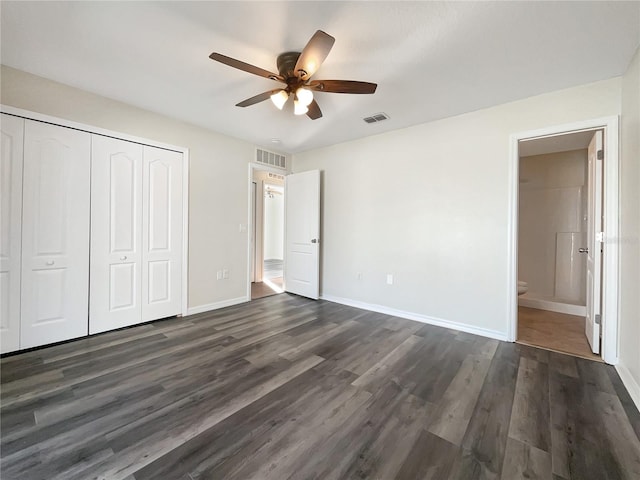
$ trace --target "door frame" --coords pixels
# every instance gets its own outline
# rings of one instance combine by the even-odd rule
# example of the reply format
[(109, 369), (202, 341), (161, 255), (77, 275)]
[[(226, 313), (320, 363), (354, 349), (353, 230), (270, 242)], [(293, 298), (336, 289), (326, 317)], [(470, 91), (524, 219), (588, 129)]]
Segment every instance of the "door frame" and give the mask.
[(605, 159), (603, 167), (603, 217), (604, 245), (602, 259), (602, 343), (601, 356), (606, 363), (614, 365), (618, 363), (618, 321), (619, 237), (619, 116), (610, 116), (516, 133), (510, 135), (508, 177), (509, 183), (507, 301), (507, 312), (508, 324), (507, 339), (512, 342), (516, 342), (518, 320), (517, 269), (518, 257), (519, 159), (518, 142), (521, 140), (560, 135), (587, 130), (604, 129), (604, 139)]
[[(247, 231), (248, 235), (247, 240), (247, 274), (246, 297), (247, 301), (251, 301), (251, 285), (252, 281), (251, 268), (251, 258), (257, 246), (252, 250), (251, 239), (255, 235), (255, 231), (257, 222), (252, 222), (252, 215), (255, 205), (251, 197), (253, 177), (255, 171), (259, 171), (268, 172), (285, 177), (290, 173), (289, 171), (255, 162), (248, 163), (248, 190)], [(264, 194), (264, 192), (256, 187), (256, 196)], [(286, 230), (286, 217), (284, 229)], [(263, 241), (260, 247), (263, 249)], [(262, 254), (262, 259), (264, 264), (264, 259)], [(257, 262), (255, 268), (258, 267)]]
[(177, 152), (183, 155), (183, 173), (182, 177), (183, 187), (182, 210), (183, 219), (182, 224), (182, 242), (181, 297), (181, 316), (188, 316), (188, 272), (189, 248), (189, 148), (178, 146), (128, 134), (77, 122), (6, 105), (0, 103), (0, 112), (22, 118), (52, 124), (93, 134), (109, 137)]

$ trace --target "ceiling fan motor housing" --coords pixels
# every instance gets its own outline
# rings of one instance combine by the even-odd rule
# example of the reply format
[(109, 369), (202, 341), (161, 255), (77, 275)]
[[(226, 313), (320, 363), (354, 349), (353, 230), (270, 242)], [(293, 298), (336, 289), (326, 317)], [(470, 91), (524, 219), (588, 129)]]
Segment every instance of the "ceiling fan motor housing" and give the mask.
[(279, 74), (287, 80), (290, 78), (297, 78), (297, 77), (294, 71), (297, 62), (301, 52), (286, 52), (281, 54), (277, 58), (277, 66)]

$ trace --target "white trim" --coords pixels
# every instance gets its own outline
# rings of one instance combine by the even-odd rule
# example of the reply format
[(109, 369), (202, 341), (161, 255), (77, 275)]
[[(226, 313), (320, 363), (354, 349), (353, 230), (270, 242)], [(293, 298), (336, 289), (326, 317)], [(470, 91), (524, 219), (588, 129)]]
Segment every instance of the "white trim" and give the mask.
[(174, 151), (183, 153), (187, 149), (176, 145), (168, 144), (145, 138), (105, 129), (64, 119), (1, 104), (0, 105), (0, 112), (28, 119), (52, 124), (86, 132), (114, 138), (127, 141)]
[(188, 289), (189, 283), (188, 278), (189, 264), (188, 266), (189, 258), (189, 187), (190, 163), (189, 150), (185, 149), (183, 153), (183, 211), (182, 215), (183, 221), (182, 244), (183, 244), (182, 267), (182, 316), (188, 315)]
[(542, 299), (536, 298), (529, 298), (522, 296), (518, 297), (518, 305), (520, 306), (532, 308), (577, 316), (586, 316), (586, 306), (581, 305), (577, 305)]
[(603, 128), (605, 132), (605, 151), (604, 174), (605, 182), (603, 195), (605, 224), (604, 225), (605, 246), (603, 256), (603, 291), (602, 314), (603, 323), (602, 336), (602, 358), (607, 363), (615, 365), (618, 361), (618, 280), (619, 276), (618, 255), (619, 228), (618, 223), (619, 204), (618, 177), (619, 173), (618, 132), (618, 116), (611, 116), (512, 134), (510, 138), (508, 176), (509, 182), (508, 255), (507, 288), (508, 341), (515, 341), (517, 334), (517, 253), (519, 167), (518, 142), (522, 140), (573, 132)]
[(212, 303), (188, 308), (187, 315), (193, 315), (215, 310), (248, 302), (250, 299), (250, 297), (244, 296)]
[(183, 239), (182, 276), (181, 314), (186, 315), (188, 311), (188, 254), (189, 246), (188, 242), (189, 212), (188, 208), (189, 190), (189, 152), (188, 148), (160, 142), (153, 140), (126, 134), (64, 119), (5, 105), (0, 104), (0, 113), (2, 113), (27, 119), (60, 126), (98, 135), (109, 137), (177, 152), (183, 154), (183, 216), (182, 235)]
[(628, 392), (635, 404), (638, 409), (640, 409), (640, 386), (626, 366), (622, 364), (618, 363), (615, 367), (622, 381)]
[(389, 315), (416, 321), (423, 323), (460, 331), (503, 341), (507, 340), (506, 335), (502, 332), (483, 328), (438, 318), (428, 316), (421, 314), (400, 310), (388, 307), (335, 296), (322, 294), (320, 299), (340, 304)]

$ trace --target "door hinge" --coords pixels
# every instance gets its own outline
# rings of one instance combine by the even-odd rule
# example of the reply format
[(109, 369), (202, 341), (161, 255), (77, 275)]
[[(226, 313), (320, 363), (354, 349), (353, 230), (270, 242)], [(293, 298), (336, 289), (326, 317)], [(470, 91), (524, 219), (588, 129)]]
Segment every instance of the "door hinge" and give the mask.
[(595, 324), (600, 325), (601, 325), (601, 314), (596, 314), (595, 317)]
[(604, 232), (597, 232), (596, 235), (596, 241), (602, 243), (604, 243)]
[(597, 151), (597, 160), (603, 160), (604, 158), (604, 153), (602, 149)]

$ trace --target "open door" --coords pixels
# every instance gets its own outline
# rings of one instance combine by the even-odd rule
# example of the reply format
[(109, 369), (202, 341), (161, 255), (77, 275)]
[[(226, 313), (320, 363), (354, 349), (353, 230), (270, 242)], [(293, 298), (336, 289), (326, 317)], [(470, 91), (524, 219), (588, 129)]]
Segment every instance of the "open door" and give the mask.
[(284, 279), (285, 291), (314, 299), (319, 299), (319, 253), (320, 211), (320, 174), (318, 170), (300, 173), (288, 175), (285, 180), (285, 258)]
[(588, 201), (587, 210), (588, 214), (587, 237), (587, 280), (585, 329), (587, 338), (593, 352), (599, 355), (600, 349), (601, 303), (601, 260), (602, 254), (601, 249), (602, 239), (602, 190), (603, 148), (603, 131), (596, 131), (588, 147)]

